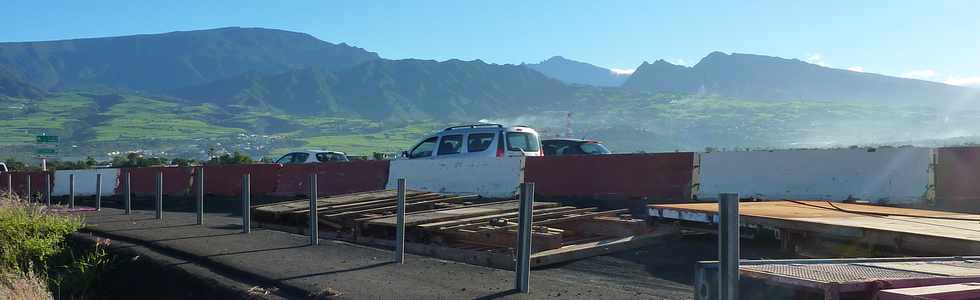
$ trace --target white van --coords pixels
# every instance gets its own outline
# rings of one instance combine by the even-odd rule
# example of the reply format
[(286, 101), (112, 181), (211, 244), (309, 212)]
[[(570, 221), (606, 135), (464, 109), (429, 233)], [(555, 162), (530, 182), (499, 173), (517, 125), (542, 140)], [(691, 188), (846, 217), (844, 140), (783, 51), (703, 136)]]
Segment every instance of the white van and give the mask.
[(473, 157), (535, 156), (543, 156), (538, 133), (534, 129), (524, 126), (505, 127), (499, 124), (476, 124), (450, 127), (434, 135), (424, 139), (409, 150), (402, 153), (402, 158), (413, 159), (466, 158)]

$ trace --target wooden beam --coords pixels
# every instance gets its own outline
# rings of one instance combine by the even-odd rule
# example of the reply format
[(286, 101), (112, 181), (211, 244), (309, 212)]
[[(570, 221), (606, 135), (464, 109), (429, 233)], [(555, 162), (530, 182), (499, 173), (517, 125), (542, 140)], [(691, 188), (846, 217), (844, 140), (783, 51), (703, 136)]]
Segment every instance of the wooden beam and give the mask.
[[(455, 230), (440, 232), (439, 235), (446, 237), (451, 241), (508, 248), (516, 248), (517, 234), (516, 230), (504, 231), (482, 231)], [(540, 251), (552, 249), (556, 249), (562, 247), (562, 234), (557, 232), (548, 232), (532, 231), (532, 251)]]
[(644, 235), (610, 239), (586, 243), (569, 245), (556, 249), (543, 251), (532, 254), (531, 259), (532, 266), (541, 266), (606, 254), (645, 246), (662, 240), (667, 236), (679, 233), (678, 227), (673, 226), (658, 226), (654, 232)]
[[(515, 217), (519, 214), (516, 212), (509, 212), (509, 213), (481, 216), (461, 219), (437, 222), (420, 224), (416, 226), (425, 229), (444, 229), (457, 227), (461, 225), (469, 225), (478, 222), (482, 224), (492, 219), (499, 218), (508, 218)], [(576, 210), (574, 207), (564, 206), (560, 207), (543, 209), (539, 211), (536, 211), (535, 217), (539, 217), (539, 213), (564, 212)], [(594, 210), (596, 208), (589, 208), (590, 210)]]
[[(429, 210), (406, 215), (406, 226), (414, 226), (418, 224), (429, 223), (457, 219), (515, 211), (519, 208), (517, 201), (503, 201), (484, 205), (469, 205), (462, 207), (443, 210)], [(375, 219), (366, 222), (371, 225), (395, 226), (395, 216), (390, 216), (385, 218)], [(558, 207), (559, 203), (549, 202), (535, 202), (533, 205), (535, 209)]]
[[(322, 214), (321, 216), (329, 218), (336, 218), (349, 216), (370, 213), (382, 212), (396, 209), (396, 204), (392, 203), (391, 205), (360, 210), (328, 214)], [(413, 207), (426, 204), (430, 204), (440, 202), (460, 202), (475, 199), (480, 196), (470, 195), (468, 196), (460, 196), (444, 198), (437, 198), (426, 200), (409, 203), (406, 203), (406, 208)], [(355, 221), (361, 221), (359, 219)]]
[[(576, 220), (592, 218), (605, 215), (615, 214), (628, 211), (628, 209), (620, 209), (618, 210), (614, 210), (591, 213), (582, 214), (578, 215), (559, 218), (544, 220), (537, 222), (533, 222), (532, 225), (537, 226), (541, 226), (562, 223)], [(485, 231), (493, 231), (506, 230), (516, 228), (519, 224), (513, 224), (511, 225), (497, 227), (490, 229), (485, 229)]]

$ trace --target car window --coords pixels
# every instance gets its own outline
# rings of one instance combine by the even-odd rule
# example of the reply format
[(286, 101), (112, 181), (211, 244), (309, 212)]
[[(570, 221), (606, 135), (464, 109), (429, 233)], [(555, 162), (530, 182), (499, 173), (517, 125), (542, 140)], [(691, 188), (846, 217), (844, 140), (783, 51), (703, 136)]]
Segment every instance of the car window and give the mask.
[(437, 141), (437, 137), (432, 137), (425, 140), (416, 146), (409, 154), (409, 158), (417, 158), (430, 157), (432, 154), (435, 147)]
[(591, 154), (589, 155), (598, 154), (610, 154), (611, 152), (603, 145), (599, 143), (583, 143), (579, 147), (584, 154)]
[(467, 151), (471, 153), (484, 151), (489, 148), (493, 141), (495, 134), (493, 133), (474, 133), (468, 135), (467, 140)]
[(290, 153), (283, 156), (275, 162), (278, 164), (286, 164), (290, 163), (293, 154), (291, 153)]
[(539, 150), (539, 143), (536, 136), (530, 133), (522, 132), (509, 132), (506, 134), (507, 140), (507, 146), (508, 150), (512, 151), (516, 151), (535, 152)]
[(438, 151), (438, 155), (445, 155), (456, 154), (460, 153), (462, 146), (462, 135), (447, 135), (443, 136), (440, 142)]
[(346, 161), (346, 159), (344, 159), (344, 155), (339, 154), (335, 153), (328, 153), (324, 152), (326, 153), (317, 153), (316, 156), (317, 160), (321, 162), (334, 161)]
[(309, 156), (309, 154), (307, 153), (294, 153), (292, 156), (291, 163), (300, 164), (305, 163)]
[(562, 155), (578, 155), (583, 154), (580, 149), (573, 144), (563, 144), (556, 152), (561, 154)]

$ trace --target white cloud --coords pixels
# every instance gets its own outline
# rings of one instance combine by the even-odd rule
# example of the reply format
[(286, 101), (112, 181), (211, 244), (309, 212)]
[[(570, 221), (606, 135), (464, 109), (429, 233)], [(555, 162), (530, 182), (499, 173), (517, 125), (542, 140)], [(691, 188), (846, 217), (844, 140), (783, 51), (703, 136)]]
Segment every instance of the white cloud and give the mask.
[(610, 72), (611, 71), (616, 74), (621, 75), (628, 75), (634, 73), (635, 69), (626, 69), (614, 68), (610, 68)]
[(807, 57), (806, 62), (813, 64), (814, 64), (821, 66), (826, 67), (828, 66), (822, 55), (823, 54), (816, 53), (812, 54)]
[(900, 74), (901, 77), (916, 79), (920, 79), (925, 80), (935, 78), (937, 75), (937, 71), (929, 69), (924, 70), (917, 70), (907, 71)]
[(970, 76), (968, 77), (946, 77), (948, 78), (943, 82), (950, 85), (980, 87), (980, 76)]
[(685, 66), (689, 66), (686, 60), (679, 58), (674, 58), (676, 59), (671, 59), (667, 61), (671, 63), (672, 64)]
[(855, 72), (865, 72), (865, 70), (863, 67), (859, 66), (854, 66), (847, 68), (847, 70)]

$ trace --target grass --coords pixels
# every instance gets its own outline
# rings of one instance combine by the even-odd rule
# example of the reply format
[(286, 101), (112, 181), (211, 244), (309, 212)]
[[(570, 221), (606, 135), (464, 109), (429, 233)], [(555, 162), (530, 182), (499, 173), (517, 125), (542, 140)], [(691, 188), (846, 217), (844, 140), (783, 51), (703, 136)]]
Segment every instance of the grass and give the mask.
[(9, 144), (25, 144), (34, 142), (34, 137), (44, 131), (53, 134), (63, 134), (70, 133), (74, 126), (71, 125), (82, 121), (88, 112), (96, 104), (91, 99), (73, 94), (61, 94), (40, 101), (12, 98), (6, 98), (0, 97), (0, 145)]
[(369, 155), (375, 152), (399, 152), (407, 149), (422, 138), (444, 127), (444, 123), (429, 121), (403, 126), (386, 129), (371, 133), (328, 135), (305, 137), (299, 138), (310, 148), (326, 149), (345, 152), (349, 154), (360, 155)]
[[(511, 117), (515, 123), (526, 123), (544, 133), (565, 132), (564, 114), (543, 114), (548, 111), (571, 111), (573, 132), (582, 137), (604, 140), (616, 152), (646, 151), (700, 150), (707, 146), (725, 147), (782, 148), (800, 145), (846, 145), (896, 141), (913, 141), (928, 137), (949, 138), (980, 130), (980, 112), (968, 110), (943, 111), (939, 108), (848, 104), (816, 101), (765, 101), (658, 93), (630, 92), (614, 89), (581, 89), (576, 96), (551, 106), (529, 109), (525, 115)], [(30, 158), (34, 145), (34, 136), (43, 130), (63, 137), (61, 153), (78, 158), (115, 151), (143, 149), (198, 155), (204, 148), (215, 147), (261, 155), (276, 156), (299, 149), (318, 148), (342, 151), (356, 155), (369, 155), (374, 152), (396, 152), (405, 150), (422, 137), (439, 129), (445, 123), (431, 120), (395, 123), (352, 116), (296, 115), (241, 106), (223, 106), (181, 103), (175, 100), (145, 95), (123, 94), (114, 101), (105, 101), (104, 96), (78, 93), (61, 93), (42, 100), (32, 100), (9, 98), (0, 99), (0, 131), (0, 150), (24, 159)], [(239, 137), (242, 134), (266, 135), (263, 140)], [(64, 148), (73, 144), (80, 145), (78, 150)]]
[(247, 132), (242, 129), (214, 125), (208, 122), (208, 115), (214, 112), (216, 108), (210, 105), (188, 105), (151, 99), (139, 96), (126, 95), (123, 101), (111, 106), (107, 112), (98, 114), (99, 119), (108, 120), (92, 128), (95, 137), (91, 142), (101, 142), (127, 140), (156, 139), (163, 140), (184, 140), (198, 138), (218, 137), (234, 135)]
[(68, 236), (83, 227), (83, 220), (77, 216), (52, 212), (46, 208), (6, 193), (0, 196), (0, 299), (51, 299), (51, 290), (58, 290), (57, 294), (71, 299), (87, 297), (105, 270), (110, 267), (112, 260), (107, 251), (108, 240), (100, 240), (93, 249), (77, 251), (71, 248), (67, 241)]

